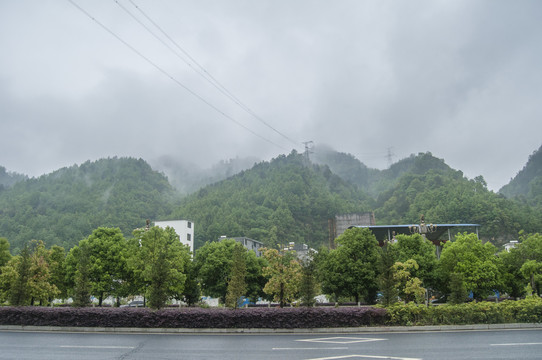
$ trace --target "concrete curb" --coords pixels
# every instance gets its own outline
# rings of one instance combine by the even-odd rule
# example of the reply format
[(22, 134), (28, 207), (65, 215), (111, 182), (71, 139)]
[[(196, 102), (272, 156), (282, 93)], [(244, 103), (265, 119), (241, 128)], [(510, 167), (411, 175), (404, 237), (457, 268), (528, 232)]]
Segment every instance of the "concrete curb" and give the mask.
[(341, 334), (354, 333), (373, 333), (396, 332), (459, 331), (509, 330), (520, 329), (542, 329), (542, 323), (512, 323), (510, 324), (486, 324), (464, 325), (422, 326), (400, 326), (378, 327), (357, 327), (335, 328), (316, 328), (294, 329), (277, 329), (255, 328), (236, 329), (204, 328), (200, 329), (180, 328), (129, 328), (107, 327), (65, 327), (43, 326), (0, 325), (0, 331), (55, 332), (65, 332), (106, 333), (132, 333), (155, 334), (308, 334), (331, 333)]

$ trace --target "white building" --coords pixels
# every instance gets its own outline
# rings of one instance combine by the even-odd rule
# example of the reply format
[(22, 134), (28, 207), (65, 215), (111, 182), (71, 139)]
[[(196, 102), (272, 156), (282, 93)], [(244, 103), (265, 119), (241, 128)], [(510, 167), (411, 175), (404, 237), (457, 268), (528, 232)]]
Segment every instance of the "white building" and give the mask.
[(173, 228), (179, 237), (182, 244), (189, 246), (191, 252), (194, 253), (194, 223), (189, 220), (172, 220), (170, 221), (155, 221), (154, 225), (164, 229), (167, 227)]

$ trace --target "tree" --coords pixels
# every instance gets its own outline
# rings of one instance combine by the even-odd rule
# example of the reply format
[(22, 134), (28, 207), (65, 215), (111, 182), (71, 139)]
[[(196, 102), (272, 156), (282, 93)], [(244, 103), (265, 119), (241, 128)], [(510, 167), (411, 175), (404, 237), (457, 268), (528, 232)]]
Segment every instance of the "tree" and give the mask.
[(66, 257), (66, 253), (64, 248), (57, 245), (53, 245), (50, 250), (49, 260), (50, 276), (50, 280), (51, 284), (55, 285), (59, 291), (58, 295), (62, 300), (67, 298), (66, 270), (65, 261)]
[(28, 281), (29, 294), (31, 298), (30, 304), (33, 305), (35, 299), (39, 301), (41, 305), (53, 299), (60, 294), (60, 292), (54, 283), (52, 283), (50, 268), (49, 264), (50, 258), (50, 251), (46, 250), (43, 241), (34, 241), (30, 244), (33, 247), (31, 257), (30, 275)]
[(396, 262), (396, 248), (387, 243), (386, 246), (382, 247), (380, 251), (380, 255), (378, 265), (379, 269), (378, 282), (381, 294), (381, 303), (386, 306), (396, 303), (399, 295), (397, 287), (397, 281), (395, 275), (394, 266)]
[(312, 307), (315, 303), (315, 297), (318, 293), (319, 285), (317, 281), (317, 275), (316, 262), (313, 257), (313, 254), (310, 254), (305, 260), (301, 262), (302, 268), (302, 275), (299, 292), (300, 294), (302, 304), (307, 307)]
[[(525, 281), (527, 273), (527, 280), (530, 282), (531, 290), (536, 291), (537, 287), (540, 290), (539, 276), (536, 275), (536, 264), (542, 264), (542, 235), (537, 233), (527, 235), (520, 232), (518, 247), (500, 253), (498, 257), (502, 260), (503, 266), (503, 280), (505, 285), (505, 289), (512, 297), (519, 297), (525, 295)], [(523, 267), (527, 262), (531, 262), (530, 265)]]
[(533, 292), (540, 295), (539, 285), (542, 278), (542, 263), (535, 260), (528, 260), (521, 266), (520, 270), (523, 275), (529, 282), (530, 287)]
[(328, 290), (336, 296), (346, 296), (353, 297), (358, 304), (362, 298), (369, 303), (375, 303), (378, 287), (377, 283), (378, 269), (378, 243), (375, 237), (369, 229), (352, 228), (347, 230), (340, 236), (336, 240), (338, 245), (336, 249), (330, 251), (326, 257), (323, 264), (321, 274), (322, 287), (324, 291)]
[(439, 262), (438, 269), (442, 284), (446, 284), (443, 290), (448, 293), (450, 290), (448, 285), (451, 279), (451, 274), (461, 274), (467, 291), (472, 291), (473, 295), (475, 299), (482, 299), (488, 296), (495, 290), (500, 290), (504, 287), (503, 283), (501, 259), (496, 256), (496, 249), (490, 242), (483, 244), (476, 234), (465, 234), (458, 234), (453, 242), (449, 242), (445, 244)]
[(197, 303), (200, 299), (201, 291), (197, 277), (197, 270), (194, 262), (189, 260), (186, 264), (186, 273), (187, 277), (185, 283), (183, 293), (183, 298), (186, 303), (191, 306)]
[(190, 252), (188, 248), (179, 241), (179, 237), (172, 228), (168, 227), (165, 230), (155, 226), (147, 230), (134, 230), (134, 238), (139, 240), (140, 245), (135, 257), (135, 267), (139, 268), (139, 273), (146, 290), (145, 295), (148, 300), (149, 307), (159, 309), (165, 306), (167, 301), (172, 298), (181, 300), (186, 279), (187, 264), (190, 259)]
[(227, 287), (226, 306), (234, 309), (240, 307), (240, 298), (245, 294), (246, 288), (246, 284), (245, 280), (247, 271), (246, 266), (246, 258), (245, 253), (248, 251), (239, 243), (237, 243), (233, 250), (233, 254), (232, 258), (233, 262)]
[(30, 277), (30, 269), (32, 265), (31, 260), (31, 254), (27, 244), (25, 244), (19, 256), (14, 258), (13, 269), (14, 271), (9, 272), (11, 278), (9, 282), (10, 287), (9, 292), (10, 293), (9, 300), (10, 304), (14, 306), (30, 305), (30, 291), (28, 281)]
[(232, 239), (226, 239), (219, 242), (208, 242), (196, 252), (195, 261), (199, 280), (201, 285), (202, 293), (206, 295), (219, 298), (225, 303), (227, 290), (228, 279), (230, 275), (233, 261), (233, 250), (236, 245), (236, 241)]
[(437, 261), (435, 245), (423, 237), (419, 234), (407, 235), (400, 234), (396, 236), (397, 242), (391, 245), (396, 251), (396, 261), (404, 263), (411, 259), (416, 261), (417, 269), (410, 268), (411, 276), (419, 278), (427, 288), (429, 286), (434, 286), (436, 281), (435, 276), (435, 272)]
[(450, 294), (449, 299), (450, 303), (455, 304), (459, 304), (464, 303), (467, 298), (467, 289), (465, 288), (465, 284), (463, 280), (463, 275), (460, 273), (451, 273), (450, 276)]
[(91, 293), (90, 274), (90, 258), (88, 246), (87, 242), (80, 242), (80, 246), (77, 246), (71, 249), (68, 255), (68, 263), (74, 267), (72, 267), (74, 276), (73, 277), (73, 305), (77, 307), (85, 307), (90, 305), (91, 301), (90, 297)]
[(89, 254), (90, 255), (89, 264), (90, 265), (89, 272), (92, 294), (98, 298), (98, 305), (101, 306), (104, 298), (110, 295), (118, 297), (123, 295), (122, 286), (124, 282), (124, 274), (127, 267), (125, 254), (127, 247), (127, 243), (120, 229), (100, 227), (94, 230), (91, 235), (87, 238)]
[[(225, 239), (218, 242), (208, 242), (203, 246), (197, 250), (195, 258), (195, 265), (201, 287), (202, 293), (206, 295), (219, 298), (224, 304), (226, 300), (227, 289), (233, 263), (233, 252), (238, 243), (233, 239)], [(252, 301), (256, 301), (263, 294), (262, 290), (265, 284), (266, 280), (262, 274), (262, 269), (265, 264), (265, 260), (257, 257), (253, 251), (243, 251), (243, 257), (245, 258), (246, 270), (245, 282), (246, 284), (246, 294)]]
[(265, 296), (263, 289), (268, 279), (263, 275), (262, 271), (264, 267), (268, 265), (267, 261), (262, 257), (257, 257), (255, 251), (246, 251), (246, 265), (247, 269), (246, 276), (246, 296), (251, 300), (249, 301), (255, 302), (259, 299)]
[(295, 252), (280, 252), (275, 249), (267, 249), (262, 253), (269, 265), (263, 268), (263, 274), (269, 278), (263, 290), (267, 294), (273, 296), (273, 300), (279, 302), (279, 306), (282, 307), (288, 302), (294, 301), (298, 293), (302, 275), (301, 270), (301, 266), (295, 257)]
[(9, 242), (6, 238), (0, 237), (0, 268), (8, 263), (12, 256), (11, 255), (9, 250), (10, 246)]
[(396, 262), (392, 268), (393, 275), (397, 283), (399, 295), (405, 302), (409, 302), (413, 301), (419, 304), (423, 302), (425, 294), (425, 290), (420, 279), (411, 275), (411, 274), (419, 268), (415, 260), (410, 259), (405, 262)]

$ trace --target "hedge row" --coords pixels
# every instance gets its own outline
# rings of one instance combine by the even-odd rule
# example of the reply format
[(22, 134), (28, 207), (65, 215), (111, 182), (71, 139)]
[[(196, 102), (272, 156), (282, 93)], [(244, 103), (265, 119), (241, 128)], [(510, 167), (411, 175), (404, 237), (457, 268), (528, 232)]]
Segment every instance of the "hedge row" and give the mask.
[(194, 308), (166, 309), (155, 311), (145, 308), (56, 308), (34, 307), (0, 307), (0, 325), (94, 327), (127, 327), (150, 328), (302, 328), (351, 327), (358, 327), (385, 324), (386, 309), (367, 307), (323, 308), (253, 308), (233, 310), (229, 309), (210, 309)]
[(542, 323), (542, 299), (535, 297), (531, 297), (523, 300), (515, 301), (509, 300), (498, 303), (488, 302), (474, 302), (457, 305), (446, 305), (426, 307), (427, 306), (418, 306), (412, 303), (404, 305), (395, 305), (387, 308), (387, 319), (386, 324), (391, 325), (453, 325), (476, 324), (524, 323)]

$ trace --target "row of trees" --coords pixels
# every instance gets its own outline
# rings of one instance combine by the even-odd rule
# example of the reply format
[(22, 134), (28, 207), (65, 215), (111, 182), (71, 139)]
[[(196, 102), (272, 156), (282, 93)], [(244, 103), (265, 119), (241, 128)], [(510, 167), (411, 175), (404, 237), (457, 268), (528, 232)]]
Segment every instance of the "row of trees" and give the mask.
[(357, 228), (348, 230), (337, 239), (336, 250), (323, 248), (300, 261), (293, 252), (265, 249), (261, 258), (232, 239), (216, 242), (208, 242), (198, 250), (193, 259), (187, 247), (181, 244), (173, 229), (152, 228), (133, 231), (133, 237), (126, 239), (118, 228), (99, 228), (67, 253), (58, 245), (46, 250), (43, 241), (33, 241), (16, 256), (10, 256), (8, 240), (0, 238), (0, 301), (15, 305), (45, 305), (55, 299), (72, 298), (76, 306), (89, 306), (92, 297), (96, 298), (99, 306), (108, 295), (116, 298), (119, 306), (121, 298), (142, 294), (151, 308), (161, 308), (171, 299), (182, 300), (189, 304), (198, 303), (201, 294), (218, 298), (229, 307), (239, 307), (245, 296), (253, 301), (262, 298), (277, 301), (281, 306), (298, 300), (306, 305), (313, 306), (315, 294), (327, 294), (336, 301), (345, 300), (374, 303), (378, 300), (386, 305), (399, 301), (422, 303), (429, 289), (448, 295), (451, 302), (464, 302), (470, 291), (475, 299), (483, 299), (496, 291), (515, 297), (540, 292), (542, 280), (542, 235), (520, 235), (520, 246), (508, 252), (496, 253), (496, 248), (489, 242), (483, 244), (475, 234), (457, 234), (455, 241), (444, 244), (440, 259), (436, 258), (434, 245), (418, 234), (397, 236), (397, 241), (381, 247), (370, 230)]

